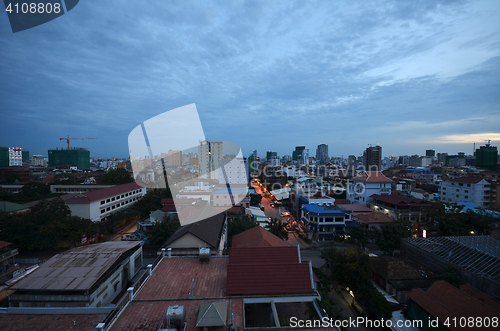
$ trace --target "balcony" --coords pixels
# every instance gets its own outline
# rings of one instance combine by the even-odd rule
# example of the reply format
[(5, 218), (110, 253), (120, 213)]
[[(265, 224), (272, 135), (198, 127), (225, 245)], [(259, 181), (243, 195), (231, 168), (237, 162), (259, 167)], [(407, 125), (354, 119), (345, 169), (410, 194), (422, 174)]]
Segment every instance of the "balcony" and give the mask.
[(0, 261), (1, 261), (5, 259), (18, 254), (18, 250), (19, 249), (15, 248), (0, 255)]

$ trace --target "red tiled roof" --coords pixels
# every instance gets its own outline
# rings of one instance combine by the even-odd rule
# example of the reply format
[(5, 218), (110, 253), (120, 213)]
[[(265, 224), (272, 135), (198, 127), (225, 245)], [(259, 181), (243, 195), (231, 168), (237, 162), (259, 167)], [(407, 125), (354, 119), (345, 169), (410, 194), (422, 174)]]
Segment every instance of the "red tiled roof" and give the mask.
[(163, 207), (162, 205), (161, 211), (166, 212), (175, 212), (177, 211), (175, 205), (164, 205)]
[(0, 249), (6, 247), (10, 245), (12, 245), (12, 243), (4, 241), (0, 241)]
[(387, 223), (394, 222), (395, 220), (389, 216), (382, 213), (376, 212), (371, 212), (373, 213), (359, 214), (353, 215), (356, 217), (365, 222), (370, 224), (377, 223)]
[(261, 264), (290, 263), (298, 263), (299, 260), (298, 255), (298, 248), (289, 246), (287, 247), (231, 247), (229, 250), (229, 264)]
[(66, 204), (84, 204), (103, 199), (128, 192), (139, 189), (144, 188), (136, 183), (134, 182), (130, 183), (107, 188), (89, 192), (82, 193), (76, 194), (73, 198), (66, 200)]
[(396, 194), (384, 195), (373, 194), (370, 197), (376, 200), (377, 200), (389, 203), (396, 205), (401, 205), (422, 206), (432, 206), (432, 204), (430, 204), (422, 200), (411, 197), (408, 197)]
[(312, 294), (314, 291), (311, 286), (311, 280), (309, 264), (296, 262), (298, 263), (276, 264), (229, 264), (227, 268), (227, 279), (226, 290), (228, 295), (259, 294), (281, 294), (304, 293)]
[[(303, 263), (299, 263), (297, 247), (231, 247), (229, 251), (229, 263), (227, 269), (227, 277), (226, 290), (228, 295), (253, 294), (313, 294), (314, 290), (311, 287), (311, 277), (309, 264)], [(293, 281), (285, 281), (288, 279), (293, 279)]]
[(491, 308), (497, 311), (498, 312), (500, 312), (500, 302), (489, 296), (485, 293), (478, 290), (467, 284), (465, 284), (460, 286), (460, 290), (475, 298)]
[(260, 226), (257, 226), (248, 230), (233, 236), (232, 241), (232, 247), (281, 247), (288, 246), (285, 241), (281, 239), (267, 230)]
[[(481, 317), (496, 317), (500, 318), (500, 311), (483, 303), (475, 297), (455, 287), (444, 281), (440, 280), (433, 283), (433, 285), (426, 291), (419, 289), (415, 289), (407, 293), (408, 297), (419, 306), (426, 311), (433, 317), (437, 317), (440, 321), (444, 321), (448, 318), (455, 318), (459, 319), (462, 317), (472, 317), (476, 318)], [(476, 327), (470, 329), (477, 330), (487, 330), (486, 328)], [(455, 328), (451, 325), (449, 330), (460, 330), (464, 328)]]
[(227, 265), (229, 261), (229, 257), (212, 257), (209, 263), (200, 263), (198, 258), (166, 258), (162, 260), (149, 280), (137, 297), (138, 300), (187, 299), (189, 293), (193, 288), (193, 298), (221, 298), (226, 297), (225, 289)]
[(188, 300), (162, 301), (137, 301), (135, 300), (130, 303), (110, 329), (112, 331), (134, 330), (149, 331), (158, 331), (161, 325), (165, 326), (166, 314), (169, 306), (179, 305), (184, 306), (186, 314), (185, 321), (187, 324), (186, 331), (198, 331), (202, 329), (196, 326), (198, 314), (201, 303), (206, 302), (227, 302), (228, 310), (226, 325), (232, 325), (232, 319), (231, 312), (234, 312), (234, 325), (238, 326), (238, 330), (243, 330), (243, 299), (239, 298), (231, 299), (224, 299)]
[(50, 331), (83, 330), (96, 330), (96, 325), (103, 321), (106, 318), (107, 314), (43, 314), (33, 314), (29, 315), (23, 314), (0, 314), (0, 330), (18, 331), (27, 330), (35, 330), (39, 331), (44, 330)]
[(163, 198), (162, 200), (161, 198), (161, 203), (162, 205), (169, 204), (174, 204), (174, 199), (172, 198)]
[(379, 171), (366, 171), (366, 173), (362, 175), (359, 175), (353, 178), (354, 180), (370, 182), (392, 182), (391, 179), (390, 179), (385, 176)]

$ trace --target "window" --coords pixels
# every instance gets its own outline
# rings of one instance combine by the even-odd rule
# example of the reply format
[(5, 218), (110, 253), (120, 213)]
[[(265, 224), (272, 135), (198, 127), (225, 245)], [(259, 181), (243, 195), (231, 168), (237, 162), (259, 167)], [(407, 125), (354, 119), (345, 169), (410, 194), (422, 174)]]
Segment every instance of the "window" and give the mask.
[(465, 199), (468, 199), (468, 196), (464, 196)]
[(467, 190), (463, 191), (466, 193), (469, 193), (469, 191)]
[(463, 186), (463, 183), (460, 183), (457, 185), (462, 186)]
[(471, 184), (467, 184), (467, 187), (471, 187)]
[(109, 203), (110, 201), (109, 197), (106, 201), (106, 203)]
[(102, 205), (106, 202), (103, 200), (99, 203)]

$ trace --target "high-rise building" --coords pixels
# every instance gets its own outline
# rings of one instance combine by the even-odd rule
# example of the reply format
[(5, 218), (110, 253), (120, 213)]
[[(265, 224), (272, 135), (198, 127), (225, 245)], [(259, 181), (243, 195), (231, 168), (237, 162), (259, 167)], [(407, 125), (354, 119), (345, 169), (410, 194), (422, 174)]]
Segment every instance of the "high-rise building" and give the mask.
[(429, 157), (434, 157), (435, 155), (435, 150), (426, 150), (426, 156)]
[(489, 142), (484, 146), (480, 146), (480, 148), (476, 149), (475, 156), (476, 156), (475, 163), (476, 167), (483, 168), (495, 171), (497, 167), (498, 155), (498, 151), (496, 146), (491, 146)]
[(219, 161), (223, 156), (223, 141), (200, 141), (198, 148), (199, 170), (199, 178), (209, 178), (219, 180)]
[(221, 166), (218, 170), (219, 174), (219, 184), (247, 184), (249, 179), (249, 166), (248, 159), (244, 158), (237, 158), (223, 158), (219, 160)]
[(382, 151), (382, 147), (378, 145), (374, 146), (371, 146), (366, 149), (363, 154), (363, 163), (365, 167), (367, 170), (376, 171), (380, 171), (381, 169)]
[(68, 150), (64, 149), (48, 150), (49, 160), (49, 167), (59, 167), (65, 165), (76, 165), (78, 169), (90, 169), (90, 153), (88, 150), (81, 148), (75, 148)]
[(324, 163), (328, 162), (329, 158), (328, 153), (328, 145), (327, 145), (323, 143), (317, 146), (316, 155), (316, 161), (321, 162), (319, 163)]
[(47, 157), (43, 155), (33, 155), (30, 159), (30, 165), (33, 166), (39, 166), (46, 167), (47, 165)]
[(273, 157), (277, 157), (277, 152), (267, 151), (266, 154), (266, 160), (268, 160), (268, 161), (272, 159)]
[(438, 163), (442, 163), (443, 165), (446, 164), (446, 160), (447, 160), (448, 153), (438, 153), (437, 155), (438, 159)]
[(300, 158), (302, 158), (302, 154), (305, 149), (305, 146), (296, 146), (295, 151), (293, 151), (292, 157), (294, 161), (296, 161)]
[(182, 163), (182, 151), (180, 150), (171, 150), (171, 148), (168, 152), (167, 159), (167, 164), (170, 166), (180, 166)]
[(8, 167), (9, 165), (9, 148), (5, 147), (0, 147), (0, 167)]
[(9, 166), (22, 166), (22, 149), (18, 147), (9, 147)]

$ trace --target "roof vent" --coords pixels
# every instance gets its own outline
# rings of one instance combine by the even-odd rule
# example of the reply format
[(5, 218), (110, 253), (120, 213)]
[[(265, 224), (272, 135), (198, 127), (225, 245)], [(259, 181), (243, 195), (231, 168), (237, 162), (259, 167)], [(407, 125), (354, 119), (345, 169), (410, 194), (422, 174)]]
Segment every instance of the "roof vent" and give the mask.
[(199, 248), (199, 259), (200, 263), (209, 263), (210, 261), (210, 248)]
[(165, 329), (170, 329), (175, 328), (178, 330), (184, 328), (184, 324), (186, 315), (185, 306), (181, 305), (176, 305), (174, 306), (169, 306), (167, 310), (165, 324)]

